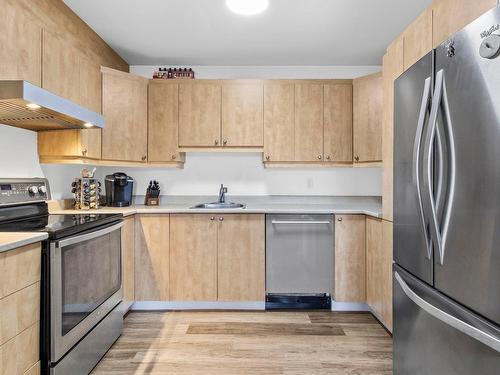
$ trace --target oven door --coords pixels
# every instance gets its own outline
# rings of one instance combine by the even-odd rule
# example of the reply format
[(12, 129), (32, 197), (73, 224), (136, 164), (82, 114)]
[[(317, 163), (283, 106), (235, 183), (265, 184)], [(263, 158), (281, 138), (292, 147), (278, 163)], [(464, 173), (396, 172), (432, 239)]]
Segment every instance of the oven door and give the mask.
[(50, 246), (50, 289), (51, 293), (50, 302), (51, 348), (50, 362), (57, 362), (93, 328), (103, 318), (120, 303), (122, 298), (121, 251), (121, 230), (123, 222), (106, 227), (57, 241), (52, 242)]

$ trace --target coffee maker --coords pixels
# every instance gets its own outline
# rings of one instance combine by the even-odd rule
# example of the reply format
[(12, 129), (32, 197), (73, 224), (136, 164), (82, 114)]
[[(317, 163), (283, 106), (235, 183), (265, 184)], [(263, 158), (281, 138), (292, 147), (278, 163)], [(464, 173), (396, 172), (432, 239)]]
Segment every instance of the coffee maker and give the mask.
[(121, 172), (117, 172), (110, 175), (106, 175), (105, 180), (105, 184), (106, 202), (107, 206), (116, 207), (124, 207), (132, 205), (133, 187), (134, 181), (132, 177), (128, 176), (124, 173)]

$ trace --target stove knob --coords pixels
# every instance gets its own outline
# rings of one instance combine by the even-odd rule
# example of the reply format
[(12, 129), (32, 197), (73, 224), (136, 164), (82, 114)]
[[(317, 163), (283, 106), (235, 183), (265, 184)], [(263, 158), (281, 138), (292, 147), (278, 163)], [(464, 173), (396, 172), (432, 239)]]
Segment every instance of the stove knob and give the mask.
[(38, 193), (38, 187), (33, 185), (28, 188), (28, 191), (30, 195), (34, 195)]
[(45, 186), (43, 185), (39, 187), (39, 192), (41, 195), (45, 195), (47, 192), (47, 190)]

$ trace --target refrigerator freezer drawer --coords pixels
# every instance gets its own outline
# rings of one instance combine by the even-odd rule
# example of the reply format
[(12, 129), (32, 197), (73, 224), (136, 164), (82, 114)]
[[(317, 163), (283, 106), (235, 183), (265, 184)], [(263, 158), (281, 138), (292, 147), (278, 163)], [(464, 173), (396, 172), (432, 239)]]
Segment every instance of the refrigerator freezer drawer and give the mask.
[(393, 279), (394, 293), (394, 313), (395, 317), (393, 334), (394, 340), (394, 375), (468, 375), (472, 374), (491, 375), (499, 373), (500, 365), (500, 328), (480, 318), (415, 278), (396, 265)]

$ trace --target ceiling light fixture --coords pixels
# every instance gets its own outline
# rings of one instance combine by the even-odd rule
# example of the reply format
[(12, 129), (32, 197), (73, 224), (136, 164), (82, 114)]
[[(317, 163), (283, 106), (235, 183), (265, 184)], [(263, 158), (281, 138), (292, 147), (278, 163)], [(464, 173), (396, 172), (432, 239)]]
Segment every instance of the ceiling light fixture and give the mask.
[(39, 109), (42, 107), (34, 103), (29, 103), (25, 105), (27, 106), (26, 107), (33, 110)]
[(267, 9), (269, 5), (269, 0), (226, 0), (226, 4), (229, 9), (235, 13), (238, 14), (247, 16), (254, 15), (261, 13)]
[(95, 126), (91, 123), (87, 122), (86, 124), (85, 122), (83, 126), (87, 128), (91, 128)]

